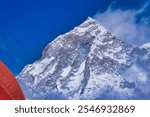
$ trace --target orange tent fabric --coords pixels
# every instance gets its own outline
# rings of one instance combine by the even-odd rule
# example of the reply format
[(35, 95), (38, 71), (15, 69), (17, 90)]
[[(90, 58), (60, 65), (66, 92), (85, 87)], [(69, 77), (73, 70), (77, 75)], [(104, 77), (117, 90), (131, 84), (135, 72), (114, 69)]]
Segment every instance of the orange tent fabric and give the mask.
[(25, 99), (22, 91), (19, 84), (16, 79), (6, 66), (1, 62), (0, 63), (0, 100), (23, 100)]

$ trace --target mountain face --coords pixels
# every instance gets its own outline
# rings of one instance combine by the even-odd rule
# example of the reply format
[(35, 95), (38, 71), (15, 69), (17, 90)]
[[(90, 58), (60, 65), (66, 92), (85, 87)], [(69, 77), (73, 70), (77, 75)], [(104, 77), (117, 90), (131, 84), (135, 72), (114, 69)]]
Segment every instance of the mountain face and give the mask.
[(17, 77), (17, 78), (21, 85), (27, 98), (32, 99), (150, 99), (150, 43), (146, 43), (140, 47), (133, 46), (125, 43), (118, 39), (118, 38), (103, 27), (94, 20), (89, 17), (86, 21), (66, 34), (58, 36), (55, 40), (48, 44), (44, 50), (41, 59), (30, 65), (27, 65), (23, 70)]

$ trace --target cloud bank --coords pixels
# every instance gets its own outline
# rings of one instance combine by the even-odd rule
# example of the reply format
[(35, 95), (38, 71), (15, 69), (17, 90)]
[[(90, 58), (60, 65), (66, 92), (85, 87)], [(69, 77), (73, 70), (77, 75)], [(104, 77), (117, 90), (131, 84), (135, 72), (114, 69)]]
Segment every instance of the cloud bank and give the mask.
[[(141, 14), (145, 11), (148, 5), (148, 3), (141, 8), (137, 10), (133, 9), (126, 10), (118, 9), (113, 10), (112, 5), (103, 13), (97, 13), (94, 17), (98, 22), (121, 39), (126, 42), (132, 44), (137, 45), (141, 45), (147, 42), (150, 42), (150, 17), (146, 17), (142, 16)], [(137, 16), (141, 15), (140, 17)]]

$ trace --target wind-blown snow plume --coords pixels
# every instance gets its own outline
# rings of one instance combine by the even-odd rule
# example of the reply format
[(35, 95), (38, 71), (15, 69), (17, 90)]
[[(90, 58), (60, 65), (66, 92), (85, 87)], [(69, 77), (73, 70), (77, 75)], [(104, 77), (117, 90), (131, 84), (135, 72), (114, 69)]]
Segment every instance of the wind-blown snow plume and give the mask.
[[(104, 26), (121, 39), (126, 42), (131, 44), (140, 45), (146, 42), (150, 41), (150, 27), (149, 20), (150, 22), (150, 17), (145, 17), (141, 15), (147, 7), (148, 5), (148, 3), (141, 8), (137, 10), (138, 9), (134, 9), (126, 10), (116, 9), (114, 10), (111, 4), (109, 8), (103, 13), (97, 13), (94, 17), (100, 24)], [(139, 21), (136, 20), (139, 19)]]

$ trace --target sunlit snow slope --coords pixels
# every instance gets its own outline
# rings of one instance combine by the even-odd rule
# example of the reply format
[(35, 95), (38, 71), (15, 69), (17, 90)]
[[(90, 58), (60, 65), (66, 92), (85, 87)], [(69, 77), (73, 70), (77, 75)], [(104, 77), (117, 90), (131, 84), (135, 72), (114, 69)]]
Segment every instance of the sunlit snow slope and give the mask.
[(27, 98), (32, 99), (150, 99), (150, 43), (145, 44), (140, 47), (136, 47), (125, 43), (120, 40), (91, 18), (88, 18), (86, 21), (66, 34), (58, 36), (55, 40), (47, 45), (43, 52), (42, 58), (34, 63), (26, 66), (17, 78), (21, 85)]

